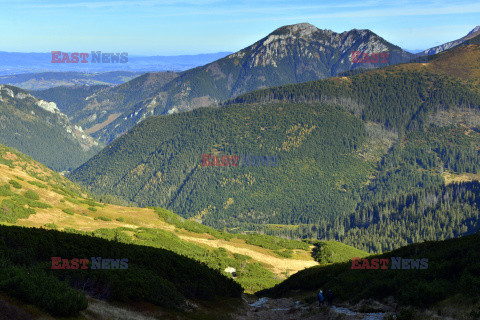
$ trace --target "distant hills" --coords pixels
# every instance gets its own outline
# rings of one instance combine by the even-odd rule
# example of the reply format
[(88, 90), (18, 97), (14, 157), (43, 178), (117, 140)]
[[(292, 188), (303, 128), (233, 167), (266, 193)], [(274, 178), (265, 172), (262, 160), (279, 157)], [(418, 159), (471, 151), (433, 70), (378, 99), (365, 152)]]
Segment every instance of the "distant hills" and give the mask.
[[(190, 63), (190, 67), (204, 65), (178, 74), (168, 73), (156, 73), (136, 79), (134, 83), (117, 88), (107, 89), (84, 98), (81, 102), (74, 96), (67, 100), (75, 106), (76, 114), (72, 119), (73, 123), (85, 127), (92, 135), (107, 144), (127, 131), (134, 125), (148, 116), (184, 111), (203, 106), (218, 104), (222, 101), (253, 90), (292, 83), (297, 83), (340, 75), (351, 75), (365, 69), (382, 67), (389, 65), (413, 61), (426, 54), (431, 55), (456, 46), (476, 36), (479, 32), (478, 27), (462, 38), (421, 54), (412, 54), (386, 41), (369, 30), (353, 30), (341, 33), (336, 33), (330, 30), (321, 30), (307, 23), (282, 27), (250, 46), (234, 54), (224, 53), (170, 57), (130, 57), (129, 63), (135, 66), (142, 66), (141, 71), (155, 71), (156, 67), (142, 69), (143, 67), (164, 61)], [(61, 73), (47, 73), (6, 76), (0, 77), (0, 82), (28, 89), (43, 89), (61, 85), (110, 85), (123, 83), (140, 74), (135, 68), (135, 72), (109, 72), (101, 74)], [(29, 55), (3, 53), (5, 60), (21, 64), (28, 60)], [(65, 101), (65, 97), (57, 99), (53, 91), (48, 93), (52, 101), (61, 105), (60, 100)], [(46, 59), (40, 54), (30, 54), (35, 59)], [(378, 54), (388, 53), (388, 58), (381, 59)], [(142, 87), (150, 87), (146, 92)], [(186, 70), (181, 68), (174, 70)]]
[(42, 90), (34, 90), (30, 91), (33, 96), (34, 94), (37, 98), (49, 101), (54, 101), (59, 109), (69, 117), (69, 119), (73, 119), (78, 111), (83, 109), (88, 101), (88, 97), (89, 97), (98, 92), (110, 88), (108, 85), (72, 85), (68, 86), (57, 86)]
[[(107, 89), (90, 96), (88, 101), (83, 101), (84, 108), (77, 111), (77, 115), (72, 121), (83, 126), (95, 137), (107, 144), (126, 132), (137, 123), (149, 116), (186, 111), (202, 106), (217, 105), (222, 101), (253, 90), (286, 84), (296, 83), (332, 77), (338, 75), (353, 75), (368, 69), (409, 62), (422, 59), (422, 55), (409, 53), (383, 39), (369, 30), (353, 30), (341, 33), (319, 29), (307, 23), (303, 23), (279, 28), (247, 48), (208, 64), (170, 76), (164, 73), (150, 73), (118, 88)], [(449, 48), (475, 36), (477, 31), (473, 31)], [(101, 117), (98, 112), (104, 112)]]
[[(165, 71), (182, 71), (203, 65), (229, 55), (232, 52), (223, 52), (192, 55), (164, 56), (152, 56), (128, 55), (128, 61), (125, 63), (52, 63), (52, 55), (50, 52), (46, 53), (32, 53), (4, 52), (0, 51), (0, 76), (5, 75), (11, 75), (25, 73), (54, 72), (65, 72), (100, 73), (118, 71), (140, 72)], [(91, 50), (85, 50), (85, 53), (91, 54)], [(55, 50), (60, 50), (60, 47)]]
[(113, 72), (97, 73), (67, 72), (55, 72), (29, 73), (10, 75), (6, 75), (0, 76), (0, 84), (12, 85), (27, 90), (41, 90), (61, 86), (79, 86), (84, 85), (88, 86), (95, 85), (106, 85), (111, 86), (121, 84), (130, 80), (142, 74), (141, 72), (118, 71), (111, 71)]

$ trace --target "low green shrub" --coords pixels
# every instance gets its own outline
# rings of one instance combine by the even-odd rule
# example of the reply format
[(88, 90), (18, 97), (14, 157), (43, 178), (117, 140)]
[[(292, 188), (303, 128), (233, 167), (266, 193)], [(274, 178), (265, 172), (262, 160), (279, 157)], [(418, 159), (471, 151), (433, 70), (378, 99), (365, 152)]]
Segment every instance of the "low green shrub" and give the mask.
[(15, 193), (11, 191), (11, 188), (9, 184), (4, 184), (6, 185), (0, 186), (0, 196), (11, 196), (15, 195)]
[(5, 221), (11, 223), (15, 223), (19, 219), (23, 219), (28, 218), (31, 214), (35, 214), (36, 212), (34, 209), (25, 207), (25, 206), (19, 204), (15, 201), (11, 199), (3, 199), (0, 208), (0, 220)]
[(15, 188), (17, 189), (21, 189), (22, 187), (22, 186), (18, 181), (14, 180), (10, 180), (9, 183), (10, 184)]
[(86, 199), (84, 200), (79, 200), (79, 203), (86, 204), (92, 207), (98, 206), (99, 207), (103, 207), (106, 205), (98, 203), (91, 199)]
[(111, 221), (113, 220), (107, 217), (100, 216), (93, 219), (95, 220), (110, 221)]
[(290, 250), (281, 251), (279, 250), (275, 250), (274, 252), (281, 257), (286, 258), (292, 258), (293, 256), (293, 252)]
[(68, 209), (62, 209), (63, 212), (70, 215), (74, 215), (74, 212), (72, 210)]
[(66, 200), (74, 204), (80, 204), (80, 201), (69, 197), (65, 197), (65, 201)]
[(80, 204), (80, 201), (79, 200), (68, 197), (65, 197), (65, 200), (74, 204)]
[(38, 201), (34, 201), (28, 204), (33, 208), (40, 208), (44, 209), (48, 208), (52, 208), (52, 206), (46, 203)]
[(24, 197), (25, 197), (32, 200), (38, 200), (40, 199), (39, 195), (35, 192), (31, 190), (29, 190), (25, 192)]
[(32, 180), (33, 181), (27, 181), (27, 183), (31, 184), (43, 189), (47, 188), (47, 185), (44, 184), (40, 182)]
[(68, 284), (57, 279), (56, 277), (48, 275), (41, 270), (34, 268), (28, 268), (16, 266), (0, 268), (0, 289), (10, 295), (29, 303), (37, 306), (56, 316), (72, 316), (78, 314), (78, 312), (87, 308), (88, 303), (84, 293), (71, 288)]

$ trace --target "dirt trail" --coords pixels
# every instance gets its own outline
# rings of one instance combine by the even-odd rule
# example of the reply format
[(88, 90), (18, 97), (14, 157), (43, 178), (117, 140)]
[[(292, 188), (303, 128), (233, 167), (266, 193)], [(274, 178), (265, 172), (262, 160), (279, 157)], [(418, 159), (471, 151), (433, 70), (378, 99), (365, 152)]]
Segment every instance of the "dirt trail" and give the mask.
[(364, 313), (352, 311), (344, 307), (329, 307), (325, 306), (319, 307), (317, 303), (309, 304), (304, 303), (291, 298), (272, 299), (268, 298), (261, 298), (253, 303), (247, 304), (244, 309), (232, 315), (234, 320), (315, 320), (332, 320), (336, 319), (353, 320), (383, 320), (385, 316), (384, 312), (372, 313)]
[(212, 240), (179, 235), (180, 238), (184, 240), (204, 244), (213, 247), (222, 247), (229, 251), (233, 253), (237, 253), (249, 256), (258, 261), (269, 265), (273, 268), (273, 272), (279, 275), (287, 270), (292, 274), (309, 267), (315, 266), (319, 264), (315, 261), (311, 260), (298, 260), (294, 259), (278, 258), (271, 255), (261, 253), (257, 251), (246, 248), (237, 247), (226, 242), (219, 240)]

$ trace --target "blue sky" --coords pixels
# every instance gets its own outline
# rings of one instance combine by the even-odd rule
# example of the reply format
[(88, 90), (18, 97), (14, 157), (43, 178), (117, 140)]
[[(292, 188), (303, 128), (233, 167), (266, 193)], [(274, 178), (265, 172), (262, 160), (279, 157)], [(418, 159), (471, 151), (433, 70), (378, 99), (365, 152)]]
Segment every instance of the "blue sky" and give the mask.
[(143, 0), (135, 1), (109, 0), (97, 1), (83, 0), (53, 1), (29, 0), (0, 0), (0, 51), (33, 52), (49, 52), (53, 50), (87, 52), (98, 50), (105, 52), (127, 52), (131, 55), (139, 54), (150, 55), (172, 55), (206, 53), (224, 51), (236, 51), (249, 45), (281, 26), (295, 23), (308, 22), (320, 28), (341, 32), (353, 29), (369, 29), (391, 42), (405, 49), (424, 49), (456, 39), (464, 35), (480, 23), (480, 1), (446, 1), (442, 0), (416, 1), (405, 0), (389, 1), (349, 0), (303, 1), (251, 0), (239, 1), (190, 0)]

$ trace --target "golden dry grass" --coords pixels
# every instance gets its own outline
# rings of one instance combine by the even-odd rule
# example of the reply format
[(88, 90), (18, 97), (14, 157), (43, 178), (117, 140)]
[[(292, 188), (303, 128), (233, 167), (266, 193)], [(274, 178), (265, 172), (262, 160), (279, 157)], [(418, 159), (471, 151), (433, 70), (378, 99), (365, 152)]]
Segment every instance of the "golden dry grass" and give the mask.
[[(19, 219), (15, 225), (40, 228), (49, 223), (53, 223), (60, 229), (71, 228), (83, 231), (92, 231), (102, 228), (112, 228), (124, 227), (136, 229), (140, 227), (157, 228), (171, 232), (179, 236), (182, 240), (209, 248), (217, 248), (222, 247), (232, 253), (237, 253), (249, 256), (254, 260), (260, 263), (278, 275), (283, 277), (286, 272), (291, 274), (317, 264), (306, 250), (295, 250), (292, 258), (282, 258), (271, 250), (248, 244), (242, 239), (235, 238), (229, 241), (216, 238), (209, 234), (200, 234), (177, 228), (173, 225), (167, 223), (160, 219), (153, 209), (132, 207), (125, 207), (116, 205), (106, 204), (102, 207), (96, 206), (97, 211), (90, 211), (87, 204), (76, 204), (65, 200), (65, 196), (55, 192), (50, 186), (46, 189), (28, 183), (27, 181), (46, 183), (32, 176), (19, 167), (12, 168), (0, 164), (0, 184), (5, 184), (11, 179), (15, 179), (22, 185), (22, 189), (12, 189), (15, 193), (23, 194), (26, 190), (31, 190), (37, 193), (41, 201), (50, 204), (53, 208), (42, 209), (36, 208), (36, 213), (25, 219)], [(39, 166), (47, 177), (51, 175), (50, 169)], [(94, 220), (98, 217), (106, 217), (113, 221)], [(67, 214), (61, 209), (70, 209), (75, 215)], [(24, 181), (18, 180), (15, 176), (21, 177)], [(124, 218), (121, 222), (115, 219)], [(29, 163), (28, 166), (37, 166)]]
[(272, 256), (269, 250), (238, 242), (227, 241), (218, 239), (203, 239), (194, 237), (180, 236), (180, 238), (184, 240), (205, 245), (216, 248), (222, 247), (231, 252), (249, 256), (255, 260), (261, 263), (278, 275), (282, 275), (283, 273), (288, 272), (291, 274), (295, 273), (306, 268), (318, 265), (317, 261), (309, 260), (311, 261), (304, 260), (288, 259)]
[(445, 184), (448, 185), (455, 182), (465, 182), (476, 181), (480, 181), (480, 176), (476, 174), (462, 173), (464, 174), (458, 174), (446, 172), (442, 174), (445, 180)]

